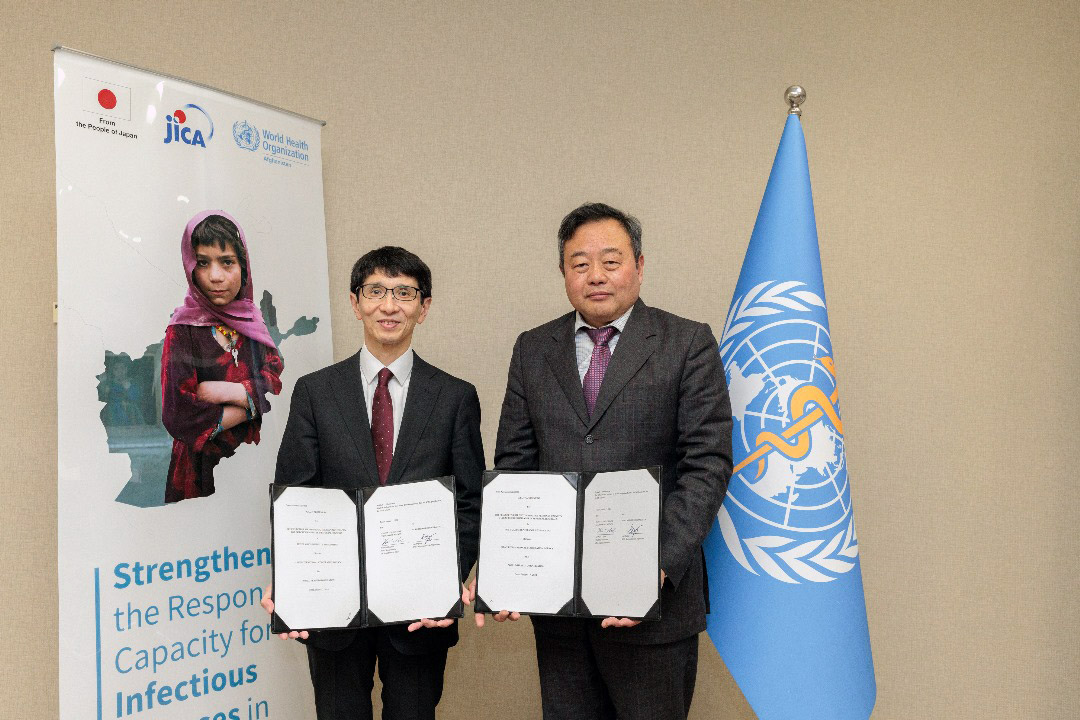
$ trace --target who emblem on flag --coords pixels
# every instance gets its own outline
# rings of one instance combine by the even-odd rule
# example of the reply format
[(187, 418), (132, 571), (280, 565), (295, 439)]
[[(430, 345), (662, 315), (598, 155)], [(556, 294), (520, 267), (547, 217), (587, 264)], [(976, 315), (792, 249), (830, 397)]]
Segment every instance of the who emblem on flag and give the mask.
[(764, 720), (868, 719), (874, 705), (876, 692), (846, 458), (837, 373), (828, 321), (806, 151), (797, 105), (802, 100), (801, 89), (788, 89), (792, 105), (725, 323), (719, 347), (728, 382), (733, 418), (733, 473), (723, 506), (705, 545), (712, 602), (707, 631), (754, 711)]

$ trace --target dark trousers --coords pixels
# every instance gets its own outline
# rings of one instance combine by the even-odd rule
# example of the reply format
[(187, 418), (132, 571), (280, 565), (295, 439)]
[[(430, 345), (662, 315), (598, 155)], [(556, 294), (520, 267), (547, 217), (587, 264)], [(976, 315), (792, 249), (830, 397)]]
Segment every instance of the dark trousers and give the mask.
[(405, 655), (395, 648), (385, 627), (360, 631), (352, 644), (342, 650), (327, 650), (308, 645), (308, 655), (318, 720), (373, 720), (371, 699), (376, 663), (382, 685), (383, 720), (434, 720), (436, 707), (441, 697), (447, 650), (443, 649), (419, 655)]
[(689, 712), (696, 681), (698, 646), (698, 635), (670, 643), (650, 645), (622, 643), (610, 640), (618, 628), (601, 629), (594, 623), (575, 623), (580, 630), (571, 635), (553, 635), (535, 632), (544, 720), (685, 720)]

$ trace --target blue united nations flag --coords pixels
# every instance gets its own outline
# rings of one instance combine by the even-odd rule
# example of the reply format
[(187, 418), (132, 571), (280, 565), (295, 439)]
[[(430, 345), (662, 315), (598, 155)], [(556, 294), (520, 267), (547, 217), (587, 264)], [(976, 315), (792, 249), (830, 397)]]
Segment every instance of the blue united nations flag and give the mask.
[(728, 380), (733, 416), (733, 473), (726, 499), (706, 543), (712, 613), (708, 619), (708, 634), (755, 712), (763, 720), (844, 720), (870, 717), (876, 692), (844, 442), (837, 378), (826, 307), (805, 143), (798, 115), (790, 114), (784, 130), (720, 341), (720, 351)]

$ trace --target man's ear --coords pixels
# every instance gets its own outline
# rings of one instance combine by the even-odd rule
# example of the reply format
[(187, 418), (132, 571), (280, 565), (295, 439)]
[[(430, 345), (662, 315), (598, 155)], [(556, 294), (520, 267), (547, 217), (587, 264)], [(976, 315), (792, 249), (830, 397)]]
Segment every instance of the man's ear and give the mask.
[(429, 296), (424, 298), (421, 304), (421, 312), (417, 319), (417, 325), (423, 322), (432, 303), (432, 298)]

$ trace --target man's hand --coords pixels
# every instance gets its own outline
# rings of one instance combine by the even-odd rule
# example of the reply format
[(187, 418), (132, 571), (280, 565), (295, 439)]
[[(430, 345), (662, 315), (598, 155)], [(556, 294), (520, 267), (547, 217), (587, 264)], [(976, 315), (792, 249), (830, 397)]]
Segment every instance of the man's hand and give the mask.
[[(463, 584), (462, 602), (470, 606), (475, 598), (476, 584), (475, 578), (467, 588)], [(516, 621), (520, 619), (520, 613), (504, 610), (492, 615), (493, 619), (497, 622), (503, 622), (507, 620)], [(485, 624), (485, 618), (483, 613), (474, 613), (474, 620), (477, 628), (482, 628)]]
[(421, 628), (444, 628), (449, 627), (453, 624), (454, 620), (450, 618), (446, 618), (438, 620), (424, 618), (420, 620), (412, 623), (407, 628), (408, 632), (413, 632)]
[[(265, 588), (262, 599), (260, 603), (268, 614), (272, 614), (275, 606), (272, 597), (272, 584)], [(308, 639), (309, 635), (308, 631), (292, 631), (288, 633), (282, 633), (278, 635), (282, 640), (291, 639)]]
[[(628, 628), (638, 625), (642, 621), (633, 620), (628, 618), (606, 617), (601, 623), (601, 628), (616, 627)], [(666, 579), (666, 574), (662, 568), (660, 571), (660, 586), (662, 587)]]
[[(411, 624), (407, 628), (408, 632), (414, 632), (421, 628), (433, 628), (437, 627), (442, 628), (448, 627), (452, 625), (454, 620), (450, 618), (446, 618), (438, 620), (424, 618)], [(471, 603), (472, 596), (469, 589), (462, 583), (462, 602), (467, 605)]]
[[(515, 621), (519, 620), (521, 616), (519, 612), (512, 612), (507, 610), (503, 610), (496, 613), (492, 614), (492, 618), (497, 622), (503, 622), (507, 620)], [(477, 627), (483, 627), (483, 615), (477, 614)]]

